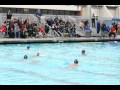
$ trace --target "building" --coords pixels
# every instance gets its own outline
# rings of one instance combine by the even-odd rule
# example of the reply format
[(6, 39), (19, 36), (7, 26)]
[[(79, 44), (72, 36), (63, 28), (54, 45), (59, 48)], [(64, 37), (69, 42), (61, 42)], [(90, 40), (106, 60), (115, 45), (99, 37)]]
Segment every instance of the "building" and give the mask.
[(0, 5), (0, 13), (7, 13), (8, 10), (11, 10), (12, 13), (20, 13), (24, 14), (22, 13), (27, 14), (34, 14), (38, 8), (39, 9), (40, 9), (42, 13), (43, 14), (58, 15), (75, 15), (79, 16), (81, 13), (81, 6), (73, 5)]
[(0, 13), (7, 13), (8, 10), (11, 10), (12, 13), (16, 13), (29, 14), (34, 14), (37, 9), (40, 9), (42, 13), (42, 14), (55, 15), (69, 15), (80, 16), (91, 17), (93, 13), (97, 16), (100, 17), (108, 17), (110, 18), (115, 17), (119, 18), (120, 16), (120, 9), (119, 7), (120, 5), (0, 5)]

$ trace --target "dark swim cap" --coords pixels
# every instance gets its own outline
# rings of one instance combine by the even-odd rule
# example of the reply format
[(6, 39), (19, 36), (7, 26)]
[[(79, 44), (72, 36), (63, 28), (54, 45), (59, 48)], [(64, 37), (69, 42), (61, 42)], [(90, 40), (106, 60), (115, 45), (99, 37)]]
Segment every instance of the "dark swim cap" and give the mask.
[(24, 59), (27, 59), (28, 58), (26, 54), (24, 57)]
[(31, 46), (27, 46), (27, 49), (31, 48), (29, 47)]
[(85, 53), (85, 50), (82, 50), (82, 53)]
[(74, 64), (78, 64), (78, 60), (76, 58), (74, 61)]

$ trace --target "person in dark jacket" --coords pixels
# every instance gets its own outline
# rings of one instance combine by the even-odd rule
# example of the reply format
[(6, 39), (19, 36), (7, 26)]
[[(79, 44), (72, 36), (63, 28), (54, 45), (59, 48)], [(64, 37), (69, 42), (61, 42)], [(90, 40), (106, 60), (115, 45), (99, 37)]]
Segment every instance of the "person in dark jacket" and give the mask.
[(49, 23), (46, 23), (45, 28), (45, 33), (48, 34), (50, 28), (48, 24)]
[(7, 20), (11, 20), (12, 14), (9, 9), (7, 15)]
[(101, 26), (101, 36), (102, 38), (105, 37), (106, 24), (103, 22)]
[(97, 25), (97, 34), (99, 34), (100, 30), (100, 22), (98, 20)]
[(95, 16), (93, 12), (92, 21), (92, 27), (95, 27)]

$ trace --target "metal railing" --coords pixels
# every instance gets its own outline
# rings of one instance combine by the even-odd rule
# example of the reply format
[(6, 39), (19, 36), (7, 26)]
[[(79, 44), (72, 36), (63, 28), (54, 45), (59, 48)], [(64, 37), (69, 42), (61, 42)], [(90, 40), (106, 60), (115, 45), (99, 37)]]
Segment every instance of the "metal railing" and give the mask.
[[(26, 19), (28, 19), (32, 21), (36, 21), (38, 24), (38, 18), (33, 15), (35, 14), (20, 14), (12, 13), (12, 17), (15, 17), (19, 19), (21, 18), (25, 20)], [(0, 13), (0, 17), (2, 18), (2, 21), (3, 23), (6, 19), (7, 18), (6, 13)], [(0, 20), (0, 22), (1, 22), (1, 21)]]
[[(76, 31), (79, 33), (81, 33), (81, 35), (85, 35), (85, 32), (84, 31), (80, 31), (80, 21), (83, 20), (88, 20), (89, 23), (92, 23), (89, 21), (91, 21), (89, 17), (77, 16), (63, 15), (43, 15), (45, 16), (45, 19), (42, 19), (42, 23), (45, 24), (45, 20), (49, 18), (52, 18), (53, 19), (57, 16), (59, 17), (57, 18), (60, 18), (64, 21), (66, 22), (67, 21), (71, 22), (75, 24), (76, 24)], [(12, 13), (12, 16), (18, 18), (19, 20), (19, 18), (32, 20), (33, 21), (37, 21), (35, 22), (39, 23), (38, 18), (33, 14), (20, 14)], [(0, 26), (3, 25), (3, 24), (6, 19), (7, 18), (6, 13), (0, 13)], [(103, 18), (99, 18), (101, 19), (108, 25), (110, 25), (112, 22), (112, 18), (109, 18), (105, 17)], [(59, 34), (53, 30), (50, 30), (51, 37), (52, 36), (59, 36)], [(56, 33), (54, 34), (56, 35), (52, 35), (52, 32)], [(60, 32), (61, 36), (63, 36), (62, 32), (61, 34)]]

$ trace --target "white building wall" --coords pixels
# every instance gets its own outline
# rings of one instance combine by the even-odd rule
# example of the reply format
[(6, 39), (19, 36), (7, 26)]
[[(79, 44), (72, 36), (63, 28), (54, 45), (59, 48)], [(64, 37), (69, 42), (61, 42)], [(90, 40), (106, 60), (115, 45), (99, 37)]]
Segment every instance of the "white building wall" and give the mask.
[(118, 18), (120, 18), (120, 8), (118, 6), (118, 9), (117, 7), (115, 11), (116, 13), (115, 17)]
[(113, 17), (117, 16), (114, 14), (116, 14), (115, 9), (110, 9), (108, 8), (109, 11)]
[(93, 11), (94, 11), (96, 16), (99, 16), (99, 9), (96, 7), (92, 7)]
[[(91, 5), (85, 5), (87, 6), (83, 7), (83, 15), (81, 16), (90, 17), (90, 14), (92, 10), (91, 9)], [(92, 14), (91, 13), (91, 15), (92, 15)]]
[(77, 11), (81, 11), (81, 6), (78, 7), (77, 5), (0, 5), (0, 7), (4, 7), (13, 8), (23, 8), (36, 9), (49, 9), (60, 10), (64, 10)]
[(100, 17), (114, 17), (112, 15), (105, 5), (101, 8), (100, 13)]

